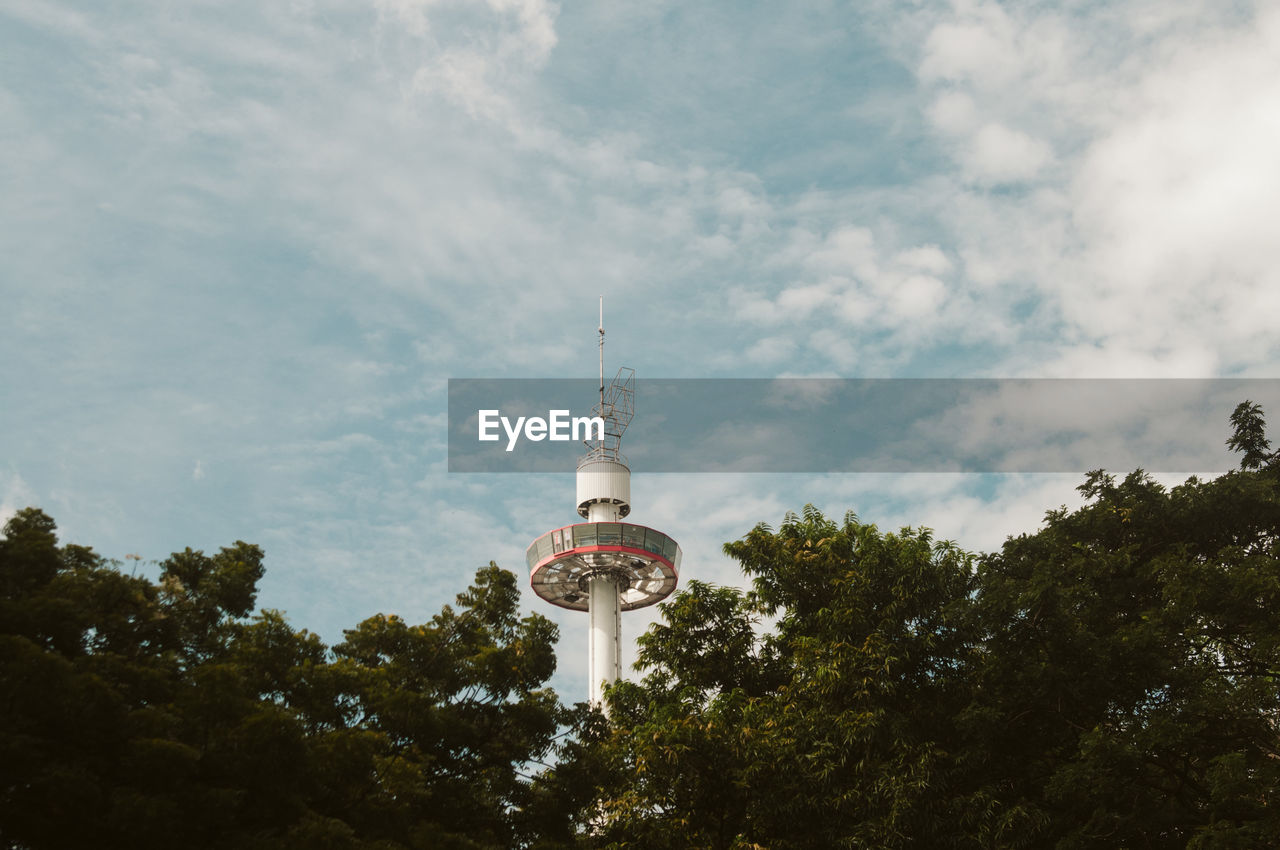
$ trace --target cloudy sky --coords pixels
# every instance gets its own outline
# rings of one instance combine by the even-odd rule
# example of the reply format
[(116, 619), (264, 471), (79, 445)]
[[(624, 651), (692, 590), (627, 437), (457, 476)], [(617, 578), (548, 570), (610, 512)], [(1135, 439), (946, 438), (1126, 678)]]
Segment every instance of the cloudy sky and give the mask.
[[(252, 540), (268, 551), (261, 602), (329, 640), (376, 611), (425, 620), (490, 560), (519, 571), (528, 541), (574, 519), (572, 475), (449, 475), (445, 458), (447, 378), (588, 378), (595, 372), (596, 297), (605, 295), (610, 367), (626, 363), (644, 377), (1276, 377), (1280, 354), (1280, 3), (1184, 0), (1049, 3), (973, 1), (726, 3), (368, 0), (63, 2), (0, 0), (0, 517), (31, 503), (54, 515), (65, 536), (119, 560)], [(686, 578), (737, 580), (719, 545), (810, 501), (839, 517), (847, 508), (882, 526), (926, 525), (970, 548), (990, 548), (1073, 498), (1080, 475), (646, 475), (636, 470), (633, 517), (682, 541)], [(585, 694), (585, 622), (527, 599), (564, 626), (559, 686), (570, 700)], [(628, 642), (647, 621), (643, 612), (623, 619)]]

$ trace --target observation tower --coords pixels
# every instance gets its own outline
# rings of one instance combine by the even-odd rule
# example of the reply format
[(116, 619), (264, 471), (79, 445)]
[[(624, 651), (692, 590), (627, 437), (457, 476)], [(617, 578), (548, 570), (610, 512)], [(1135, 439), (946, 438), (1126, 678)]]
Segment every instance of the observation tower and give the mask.
[(577, 514), (587, 521), (552, 530), (535, 539), (526, 552), (533, 590), (539, 597), (562, 608), (587, 612), (589, 621), (588, 667), (590, 704), (603, 708), (603, 687), (620, 678), (620, 612), (652, 605), (671, 594), (676, 587), (682, 553), (676, 541), (658, 530), (622, 521), (630, 515), (630, 466), (620, 450), (620, 440), (634, 413), (634, 370), (622, 367), (607, 389), (604, 383), (604, 348), (603, 309), (601, 300), (599, 335), (600, 363), (599, 401), (592, 411), (605, 422), (600, 439), (584, 441), (588, 451), (577, 462), (576, 499)]

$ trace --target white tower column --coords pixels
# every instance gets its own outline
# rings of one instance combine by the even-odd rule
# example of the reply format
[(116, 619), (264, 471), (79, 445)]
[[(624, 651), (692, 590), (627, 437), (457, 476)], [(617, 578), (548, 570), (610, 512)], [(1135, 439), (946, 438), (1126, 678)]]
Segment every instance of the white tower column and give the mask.
[(610, 574), (598, 574), (588, 579), (589, 607), (589, 698), (592, 705), (604, 708), (603, 692), (605, 684), (612, 684), (620, 678), (620, 597), (615, 577)]
[[(616, 576), (609, 573), (598, 573), (588, 579), (589, 646), (588, 651), (589, 699), (591, 704), (604, 709), (603, 691), (605, 685), (615, 683), (621, 676), (620, 649), (620, 633), (621, 593)], [(592, 502), (587, 507), (588, 522), (618, 522), (622, 518), (620, 505), (610, 502)], [(629, 471), (625, 473), (615, 469), (614, 476), (623, 477), (629, 482)]]

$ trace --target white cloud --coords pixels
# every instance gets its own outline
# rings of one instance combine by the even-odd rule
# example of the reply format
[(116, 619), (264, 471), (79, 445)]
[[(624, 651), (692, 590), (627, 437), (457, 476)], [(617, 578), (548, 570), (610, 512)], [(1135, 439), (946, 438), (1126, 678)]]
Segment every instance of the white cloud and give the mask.
[(957, 3), (955, 18), (933, 27), (924, 46), (924, 56), (920, 69), (920, 76), (927, 81), (974, 82), (985, 87), (991, 87), (1008, 84), (1025, 73), (1025, 65), (1020, 54), (1018, 33), (1013, 22), (1003, 8), (995, 3), (966, 3)]
[(809, 350), (818, 354), (824, 362), (833, 364), (841, 376), (878, 376), (878, 370), (867, 365), (871, 358), (863, 354), (856, 342), (848, 332), (823, 328), (810, 333), (808, 341)]
[(809, 318), (815, 311), (824, 307), (832, 299), (832, 293), (828, 287), (821, 285), (799, 286), (789, 287), (781, 292), (775, 300), (774, 305), (783, 315), (794, 320), (803, 320)]
[(977, 110), (972, 96), (964, 92), (952, 90), (945, 90), (935, 98), (927, 110), (927, 114), (932, 124), (941, 131), (953, 135), (961, 135), (971, 131), (977, 122)]
[(917, 320), (936, 313), (941, 306), (946, 296), (946, 286), (939, 280), (932, 276), (916, 274), (904, 277), (891, 293), (890, 302), (892, 312), (904, 320)]
[(937, 275), (949, 272), (952, 268), (952, 263), (938, 245), (929, 244), (912, 248), (899, 253), (894, 259), (896, 263), (904, 268), (917, 270)]
[[(963, 261), (960, 287), (976, 286), (974, 308), (1000, 320), (1015, 303), (1040, 302), (1033, 316), (1054, 329), (1055, 342), (1030, 355), (1025, 346), (1013, 371), (1031, 369), (1046, 373), (1205, 375), (1240, 369), (1275, 357), (1267, 319), (1280, 305), (1280, 247), (1269, 226), (1280, 214), (1280, 98), (1272, 81), (1280, 74), (1280, 9), (1262, 3), (1243, 13), (1214, 4), (1130, 2), (1065, 14), (1039, 4), (965, 2), (915, 16), (924, 26), (916, 69), (926, 101), (923, 113), (958, 166), (953, 182), (936, 199), (952, 234), (951, 250)], [(989, 193), (985, 187), (1012, 184), (1024, 188), (1015, 194)]]
[(796, 348), (796, 343), (788, 337), (782, 336), (772, 336), (763, 338), (753, 342), (747, 350), (746, 359), (751, 363), (764, 366), (772, 365), (785, 361), (792, 355)]
[(842, 225), (827, 233), (820, 243), (811, 247), (809, 240), (805, 240), (792, 250), (805, 250), (804, 264), (811, 268), (852, 275), (865, 280), (875, 280), (878, 276), (877, 250), (872, 232), (866, 226)]
[(1008, 128), (998, 123), (988, 123), (976, 132), (962, 158), (968, 177), (981, 182), (1002, 183), (1027, 180), (1033, 177), (1051, 160), (1052, 154), (1047, 144), (1022, 132)]
[(1280, 246), (1274, 227), (1280, 212), (1280, 90), (1272, 83), (1280, 74), (1280, 13), (1272, 10), (1256, 29), (1200, 44), (1181, 45), (1146, 76), (1132, 98), (1130, 115), (1110, 128), (1089, 148), (1074, 179), (1073, 194), (1081, 230), (1087, 240), (1086, 259), (1093, 273), (1091, 299), (1070, 302), (1068, 315), (1079, 322), (1097, 321), (1108, 336), (1128, 333), (1134, 324), (1158, 330), (1145, 336), (1155, 344), (1214, 315), (1218, 327), (1203, 329), (1214, 342), (1239, 344), (1275, 332), (1272, 318), (1280, 307)]
[(950, 277), (952, 263), (938, 245), (930, 243), (894, 251), (882, 248), (869, 228), (843, 224), (822, 235), (802, 229), (793, 230), (781, 254), (794, 259), (800, 267), (787, 266), (798, 278), (771, 295), (737, 289), (732, 300), (739, 319), (761, 325), (802, 329), (806, 347), (847, 374), (858, 365), (865, 366), (871, 359), (859, 357), (857, 331), (887, 329), (903, 344), (936, 332), (938, 328), (962, 321), (958, 311), (946, 311), (953, 287), (943, 278)]

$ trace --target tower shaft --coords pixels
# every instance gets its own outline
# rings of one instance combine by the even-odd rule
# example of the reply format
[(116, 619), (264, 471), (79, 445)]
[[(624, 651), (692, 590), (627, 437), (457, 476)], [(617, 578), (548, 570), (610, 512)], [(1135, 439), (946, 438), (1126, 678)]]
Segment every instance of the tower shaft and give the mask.
[[(589, 631), (588, 652), (589, 700), (595, 706), (604, 707), (603, 693), (605, 685), (611, 685), (621, 677), (620, 638), (621, 590), (616, 573), (598, 572), (587, 579)], [(607, 502), (593, 502), (588, 505), (588, 522), (619, 522), (622, 512), (618, 504)]]
[(588, 649), (589, 699), (592, 705), (605, 708), (603, 693), (605, 685), (611, 685), (620, 678), (620, 597), (615, 576), (608, 574), (598, 574), (588, 579), (589, 608), (589, 644)]

